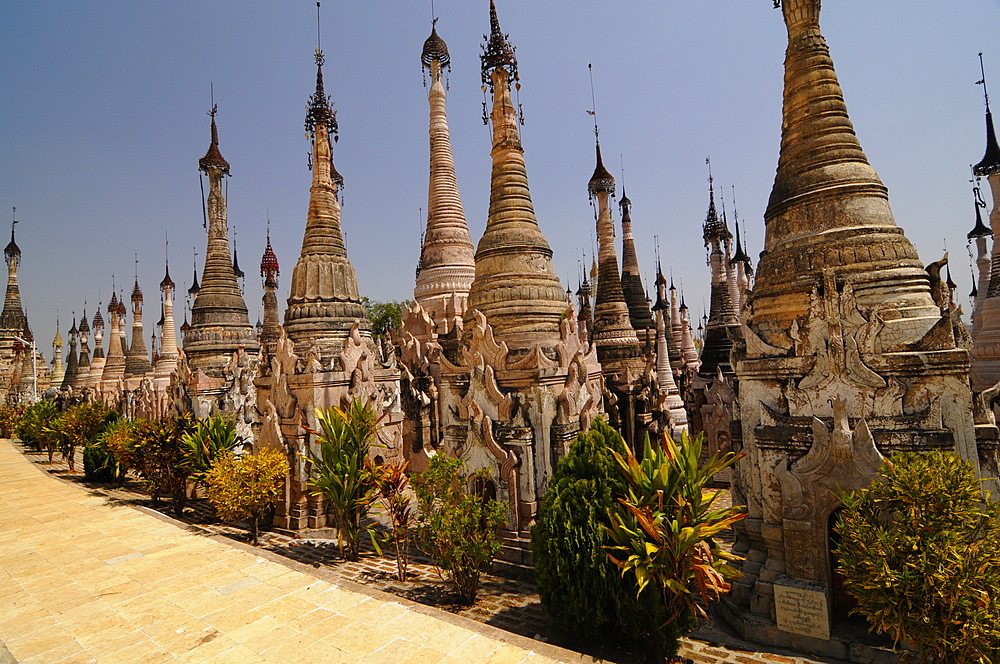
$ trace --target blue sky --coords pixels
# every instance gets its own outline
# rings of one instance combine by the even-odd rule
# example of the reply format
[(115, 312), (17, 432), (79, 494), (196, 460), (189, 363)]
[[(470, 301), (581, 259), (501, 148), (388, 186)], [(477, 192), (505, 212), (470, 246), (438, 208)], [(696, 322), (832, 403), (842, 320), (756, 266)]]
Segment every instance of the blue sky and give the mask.
[[(48, 357), (58, 308), (64, 335), (73, 312), (109, 299), (113, 275), (126, 295), (132, 284), (134, 253), (147, 303), (147, 335), (155, 319), (167, 232), (172, 276), (185, 289), (190, 285), (193, 247), (199, 252), (199, 275), (205, 246), (197, 166), (209, 143), (210, 84), (214, 84), (222, 153), (230, 163), (229, 221), (235, 229), (251, 322), (259, 316), (261, 287), (257, 274), (269, 209), (275, 250), (282, 268), (279, 296), (283, 300), (301, 243), (310, 183), (303, 120), (306, 100), (314, 88), (315, 4), (310, 0), (197, 2), (8, 0), (0, 6), (0, 91), (0, 219), (9, 224), (11, 206), (18, 207), (18, 242), (23, 251), (20, 287), (36, 337)], [(784, 25), (769, 0), (635, 0), (617, 5), (593, 0), (497, 0), (501, 24), (518, 50), (525, 120), (522, 135), (537, 218), (555, 253), (556, 274), (576, 284), (580, 252), (590, 255), (595, 223), (585, 189), (594, 165), (587, 63), (593, 63), (602, 146), (608, 167), (618, 178), (622, 156), (644, 278), (653, 275), (653, 235), (695, 314), (708, 294), (708, 271), (699, 228), (707, 208), (706, 155), (730, 209), (733, 185), (752, 257), (762, 249), (764, 209), (773, 179), (779, 141)], [(841, 0), (826, 3), (821, 20), (862, 146), (888, 188), (895, 217), (926, 263), (939, 258), (946, 241), (962, 294), (972, 287), (964, 234), (974, 225), (968, 166), (981, 158), (985, 144), (977, 52), (984, 51), (989, 82), (1000, 105), (1000, 51), (990, 51), (1000, 19), (998, 0), (969, 0), (960, 6), (928, 0)], [(418, 59), (430, 28), (429, 0), (373, 0), (323, 3), (326, 89), (335, 102), (341, 130), (334, 161), (345, 179), (343, 224), (361, 292), (374, 299), (410, 299), (427, 195), (427, 102)], [(435, 0), (438, 27), (452, 54), (448, 110), (459, 182), (474, 243), (483, 231), (488, 203), (490, 133), (483, 124), (478, 53), (488, 25), (488, 0)]]

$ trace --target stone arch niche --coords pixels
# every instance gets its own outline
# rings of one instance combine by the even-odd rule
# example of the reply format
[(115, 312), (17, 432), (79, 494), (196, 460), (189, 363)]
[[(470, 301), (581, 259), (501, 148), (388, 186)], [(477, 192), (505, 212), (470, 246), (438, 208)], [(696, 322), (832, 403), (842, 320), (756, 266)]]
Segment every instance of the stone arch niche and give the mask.
[(775, 582), (779, 586), (783, 580), (794, 579), (807, 584), (810, 590), (822, 592), (826, 595), (827, 615), (831, 615), (833, 578), (830, 533), (831, 518), (841, 505), (837, 492), (862, 489), (870, 484), (886, 460), (877, 448), (865, 418), (858, 419), (854, 429), (850, 429), (846, 401), (836, 396), (833, 400), (833, 431), (828, 430), (826, 423), (814, 417), (812, 446), (805, 455), (794, 461), (782, 457), (773, 468), (780, 485), (781, 499), (781, 541), (784, 551), (784, 575), (779, 574)]

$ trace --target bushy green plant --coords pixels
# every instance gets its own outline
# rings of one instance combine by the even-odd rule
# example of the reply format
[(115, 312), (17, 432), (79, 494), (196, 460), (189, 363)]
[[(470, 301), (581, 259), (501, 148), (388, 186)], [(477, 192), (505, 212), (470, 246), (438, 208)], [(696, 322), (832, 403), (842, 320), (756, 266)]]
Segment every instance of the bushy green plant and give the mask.
[(697, 616), (708, 618), (700, 603), (709, 603), (731, 588), (730, 580), (739, 576), (739, 571), (729, 563), (739, 558), (721, 548), (715, 536), (746, 516), (740, 507), (713, 508), (718, 494), (704, 491), (717, 473), (733, 464), (738, 457), (731, 452), (713, 455), (701, 467), (702, 435), (690, 440), (685, 433), (679, 446), (669, 435), (662, 435), (658, 446), (646, 439), (641, 462), (630, 452), (625, 456), (613, 451), (628, 486), (626, 495), (620, 497), (610, 514), (611, 526), (608, 532), (615, 544), (609, 548), (609, 557), (620, 568), (623, 575), (633, 574), (640, 593), (651, 592), (662, 602), (667, 622), (678, 635), (692, 627)]
[(167, 421), (143, 421), (137, 428), (135, 441), (131, 448), (131, 462), (156, 502), (160, 493), (167, 493), (172, 497), (175, 516), (181, 516), (187, 500), (187, 482), (191, 473), (180, 438), (194, 427), (190, 416), (179, 416)]
[(580, 432), (566, 456), (561, 459), (549, 483), (531, 534), (535, 581), (552, 628), (565, 642), (584, 647), (597, 643), (646, 644), (652, 647), (654, 640), (661, 640), (658, 650), (668, 650), (678, 636), (669, 629), (658, 629), (666, 620), (665, 610), (652, 592), (638, 595), (634, 577), (624, 577), (609, 559), (606, 547), (612, 543), (608, 533), (611, 524), (609, 512), (615, 505), (615, 497), (627, 494), (627, 484), (611, 452), (626, 454), (626, 447), (621, 436), (602, 419), (594, 419), (588, 432)]
[(406, 472), (408, 463), (389, 463), (376, 467), (376, 485), (378, 497), (390, 520), (391, 530), (386, 542), (392, 543), (395, 550), (397, 566), (397, 576), (400, 581), (406, 581), (409, 558), (410, 528), (412, 513), (412, 503), (409, 478)]
[(231, 522), (248, 520), (251, 527), (252, 544), (256, 546), (259, 540), (259, 526), (261, 517), (279, 496), (290, 467), (283, 452), (266, 446), (253, 453), (237, 455), (230, 451), (218, 456), (205, 475), (208, 500), (214, 507), (220, 519)]
[(93, 468), (92, 472), (98, 481), (114, 482), (120, 486), (124, 483), (129, 464), (131, 451), (136, 442), (136, 434), (140, 422), (126, 418), (119, 418), (107, 424), (94, 443), (85, 447), (84, 453), (85, 473), (88, 465)]
[(117, 419), (117, 414), (105, 405), (101, 403), (82, 403), (70, 407), (58, 420), (59, 438), (61, 445), (61, 451), (68, 464), (70, 472), (74, 472), (75, 460), (75, 452), (78, 447), (85, 447), (95, 443), (106, 426)]
[(191, 471), (191, 479), (204, 484), (206, 479), (206, 475), (216, 459), (234, 450), (238, 442), (235, 424), (231, 418), (214, 416), (195, 422), (193, 430), (182, 434), (181, 439), (187, 463)]
[(376, 438), (379, 420), (374, 411), (357, 400), (353, 400), (344, 410), (333, 406), (325, 412), (317, 409), (316, 414), (321, 431), (308, 430), (316, 437), (317, 453), (310, 450), (311, 476), (308, 482), (312, 489), (312, 494), (326, 498), (336, 524), (341, 555), (350, 561), (359, 560), (359, 548), (361, 537), (367, 533), (375, 548), (379, 550), (377, 532), (364, 522), (377, 496), (376, 474), (368, 457), (370, 447)]
[(418, 508), (417, 527), (417, 540), (420, 546), (454, 584), (461, 599), (470, 604), (475, 601), (481, 573), (489, 568), (500, 549), (500, 544), (497, 531), (504, 519), (505, 509), (498, 501), (468, 492), (469, 481), (484, 475), (478, 472), (471, 477), (464, 476), (464, 463), (457, 458), (439, 454), (432, 459), (428, 467), (414, 482)]
[(845, 578), (845, 590), (858, 601), (852, 612), (865, 615), (874, 630), (888, 634), (898, 643), (914, 646), (924, 663), (963, 664), (995, 663), (1000, 642), (1000, 507), (985, 494), (972, 466), (952, 452), (931, 451), (926, 453), (897, 453), (887, 462), (869, 488), (839, 496), (844, 506), (834, 527), (841, 537), (836, 549), (839, 571)]
[[(38, 451), (42, 451), (47, 448), (46, 443), (49, 439), (45, 434), (44, 430), (51, 422), (59, 417), (59, 411), (57, 405), (50, 401), (40, 401), (24, 409), (16, 426), (16, 432), (22, 442), (33, 447)], [(49, 450), (51, 464), (54, 449)], [(13, 408), (9, 408), (10, 415), (16, 412)]]

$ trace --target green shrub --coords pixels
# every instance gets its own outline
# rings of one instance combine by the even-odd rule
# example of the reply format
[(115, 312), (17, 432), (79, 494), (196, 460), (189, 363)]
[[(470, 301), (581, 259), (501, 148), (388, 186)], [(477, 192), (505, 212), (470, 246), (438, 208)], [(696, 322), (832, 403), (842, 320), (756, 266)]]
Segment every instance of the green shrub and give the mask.
[(85, 474), (97, 481), (113, 482), (120, 486), (124, 483), (126, 473), (129, 468), (127, 452), (135, 442), (138, 425), (137, 421), (125, 418), (119, 418), (107, 423), (95, 442), (85, 447), (84, 452)]
[(312, 494), (326, 499), (338, 530), (338, 542), (342, 556), (351, 561), (358, 561), (360, 538), (367, 533), (377, 551), (379, 547), (375, 530), (364, 523), (369, 511), (377, 496), (376, 474), (368, 457), (370, 446), (375, 441), (378, 428), (378, 420), (373, 410), (354, 399), (345, 410), (333, 406), (327, 411), (316, 411), (321, 431), (310, 431), (316, 438), (318, 453), (309, 452), (312, 469), (308, 483), (313, 487)]
[[(75, 460), (75, 451), (77, 447), (86, 447), (95, 444), (106, 426), (117, 419), (118, 415), (104, 404), (100, 403), (83, 403), (69, 407), (58, 421), (59, 437), (62, 454), (68, 463), (70, 472), (74, 472)], [(88, 475), (88, 480), (94, 478)]]
[(219, 518), (228, 522), (249, 520), (253, 546), (258, 544), (260, 518), (279, 496), (289, 469), (287, 460), (281, 451), (266, 447), (254, 453), (237, 455), (229, 451), (218, 456), (205, 475), (208, 500), (214, 507)]
[[(50, 401), (40, 401), (23, 410), (16, 426), (16, 432), (22, 442), (33, 447), (38, 451), (48, 450), (47, 443), (51, 438), (45, 435), (45, 429), (51, 422), (59, 417), (59, 411), (57, 405)], [(50, 449), (50, 463), (55, 450)], [(14, 409), (10, 407), (8, 415), (15, 413)]]
[(584, 647), (598, 643), (651, 644), (653, 639), (661, 639), (660, 650), (676, 640), (676, 634), (663, 634), (658, 629), (666, 620), (665, 611), (651, 592), (638, 595), (634, 579), (623, 576), (608, 557), (606, 547), (612, 543), (608, 533), (611, 524), (609, 513), (615, 503), (615, 496), (626, 495), (627, 484), (611, 452), (626, 454), (626, 447), (620, 435), (602, 419), (595, 419), (588, 432), (581, 432), (565, 457), (561, 459), (548, 485), (531, 537), (536, 585), (553, 630), (565, 642)]
[(206, 475), (216, 459), (234, 450), (238, 443), (235, 424), (231, 418), (213, 416), (196, 422), (192, 430), (183, 434), (181, 439), (187, 464), (191, 471), (191, 479), (204, 484), (206, 479)]
[(143, 421), (137, 428), (135, 441), (131, 446), (129, 455), (132, 463), (156, 503), (160, 493), (167, 493), (172, 497), (175, 515), (181, 516), (187, 500), (187, 482), (191, 472), (185, 454), (185, 448), (181, 442), (182, 436), (192, 430), (194, 424), (189, 416), (184, 415), (165, 422)]
[(417, 540), (421, 548), (456, 586), (456, 590), (463, 601), (471, 604), (475, 601), (481, 573), (489, 568), (500, 547), (497, 530), (504, 521), (505, 509), (498, 501), (475, 495), (467, 491), (469, 481), (484, 474), (476, 473), (471, 478), (463, 475), (464, 464), (460, 459), (439, 454), (432, 459), (427, 470), (414, 480), (418, 508), (417, 529)]
[(713, 455), (701, 467), (702, 435), (690, 441), (685, 431), (680, 446), (668, 435), (663, 435), (659, 445), (652, 445), (647, 436), (641, 462), (629, 452), (627, 457), (612, 451), (628, 485), (627, 492), (610, 511), (611, 525), (609, 533), (615, 544), (609, 548), (609, 555), (624, 575), (633, 574), (640, 594), (649, 592), (661, 602), (666, 614), (665, 628), (680, 636), (693, 627), (696, 616), (708, 618), (703, 606), (731, 588), (730, 580), (739, 576), (739, 571), (729, 563), (739, 558), (723, 550), (714, 536), (746, 516), (740, 507), (713, 509), (718, 493), (709, 494), (704, 491), (717, 473), (733, 464), (738, 457), (731, 452)]
[(924, 662), (955, 664), (989, 664), (1000, 650), (1000, 507), (985, 495), (971, 465), (950, 452), (933, 451), (925, 453), (897, 453), (885, 465), (869, 488), (839, 496), (844, 506), (834, 527), (841, 538), (836, 550), (846, 591), (858, 601), (854, 613), (865, 615), (875, 631), (889, 634), (898, 643), (911, 644)]

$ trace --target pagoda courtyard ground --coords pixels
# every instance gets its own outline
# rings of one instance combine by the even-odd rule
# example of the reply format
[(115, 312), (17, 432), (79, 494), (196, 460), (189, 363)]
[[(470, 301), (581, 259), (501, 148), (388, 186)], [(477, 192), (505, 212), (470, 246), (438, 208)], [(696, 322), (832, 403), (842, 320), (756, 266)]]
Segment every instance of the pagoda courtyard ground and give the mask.
[[(66, 481), (22, 454), (20, 443), (0, 439), (0, 664), (205, 662), (442, 663), (593, 662), (590, 657), (503, 630), (466, 617), (406, 600), (344, 578), (327, 565), (304, 564), (267, 550), (253, 548), (226, 537), (206, 536), (204, 531)], [(685, 641), (681, 655), (700, 664), (808, 664), (825, 660), (793, 657), (779, 651), (762, 652), (710, 630)]]

